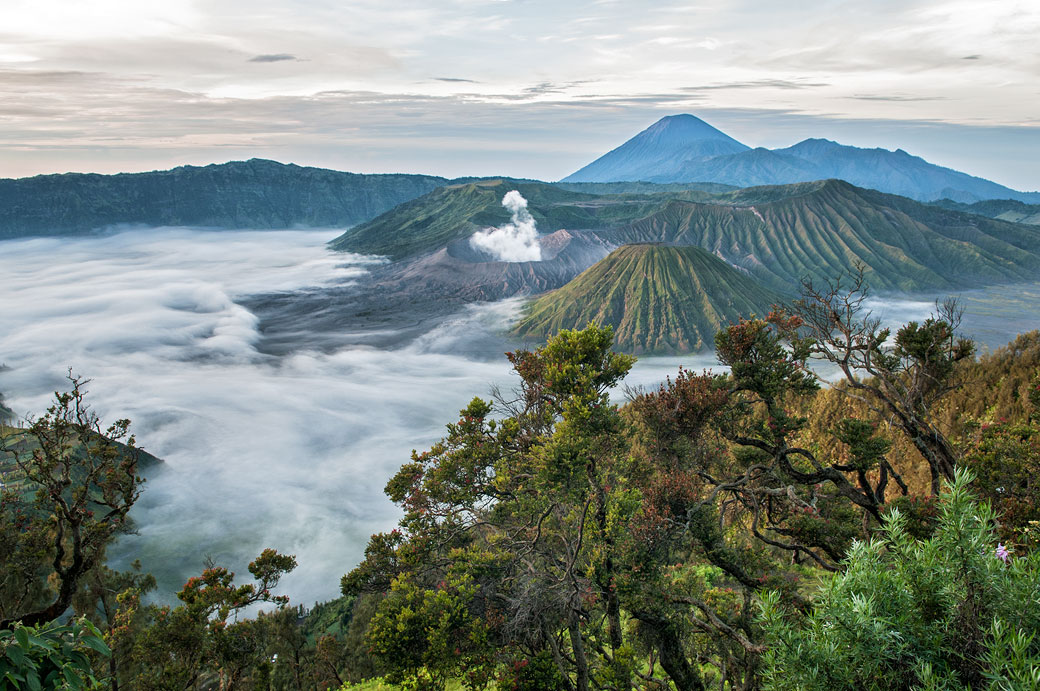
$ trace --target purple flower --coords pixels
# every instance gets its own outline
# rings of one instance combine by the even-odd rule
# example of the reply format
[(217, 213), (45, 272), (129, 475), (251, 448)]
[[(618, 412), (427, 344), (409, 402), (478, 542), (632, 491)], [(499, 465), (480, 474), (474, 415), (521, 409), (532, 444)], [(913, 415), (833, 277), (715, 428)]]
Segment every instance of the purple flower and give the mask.
[(1006, 563), (1009, 561), (1010, 556), (1011, 552), (1007, 549), (1003, 543), (999, 543), (995, 551), (995, 555), (1000, 559)]

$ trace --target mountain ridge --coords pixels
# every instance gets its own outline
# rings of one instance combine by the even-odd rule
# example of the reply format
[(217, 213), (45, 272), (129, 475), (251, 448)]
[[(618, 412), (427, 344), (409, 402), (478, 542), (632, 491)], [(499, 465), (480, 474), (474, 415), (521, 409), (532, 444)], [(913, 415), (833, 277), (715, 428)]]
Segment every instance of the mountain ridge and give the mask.
[(202, 166), (181, 166), (170, 170), (106, 175), (87, 173), (69, 173), (0, 180), (0, 239), (45, 235), (78, 235), (117, 225), (216, 227), (232, 229), (241, 228), (343, 227), (358, 224), (450, 181), (436, 176), (396, 174), (367, 175), (285, 164), (263, 159), (254, 159)]
[[(671, 150), (654, 149), (648, 154), (651, 131), (669, 119), (683, 116), (668, 116), (565, 178), (560, 182), (598, 182), (643, 181), (661, 183), (718, 183), (744, 187), (769, 184), (786, 184), (833, 178), (843, 179), (855, 185), (925, 201), (947, 198), (966, 203), (988, 199), (1013, 199), (1028, 203), (1040, 203), (1040, 192), (1022, 192), (979, 177), (934, 164), (901, 149), (863, 148), (845, 145), (823, 138), (809, 138), (788, 147), (775, 149), (750, 148), (726, 136), (741, 147), (728, 152), (706, 155), (698, 142), (670, 141)], [(724, 136), (721, 132), (693, 116), (687, 116)], [(718, 141), (712, 133), (703, 142)]]
[(868, 282), (874, 289), (906, 291), (950, 288), (1033, 280), (1040, 269), (1040, 230), (1030, 226), (994, 220), (923, 204), (907, 198), (857, 187), (841, 180), (833, 180), (786, 186), (751, 188), (728, 195), (734, 203), (726, 205), (676, 200), (643, 219), (603, 232), (603, 237), (617, 245), (648, 241), (702, 247), (746, 270), (764, 285), (783, 291), (797, 285), (805, 277), (820, 280), (834, 279), (859, 261), (866, 266)]

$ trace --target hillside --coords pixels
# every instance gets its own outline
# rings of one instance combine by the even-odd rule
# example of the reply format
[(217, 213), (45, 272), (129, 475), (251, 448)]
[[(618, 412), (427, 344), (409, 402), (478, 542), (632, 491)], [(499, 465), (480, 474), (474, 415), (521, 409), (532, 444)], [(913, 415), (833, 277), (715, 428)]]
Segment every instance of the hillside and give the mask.
[(946, 209), (965, 212), (1005, 221), (1033, 225), (1040, 225), (1040, 204), (1028, 204), (1010, 199), (996, 200), (987, 200), (969, 204), (958, 202), (948, 199), (943, 199), (932, 203), (932, 204)]
[(703, 247), (747, 271), (764, 284), (781, 291), (792, 291), (802, 277), (834, 278), (858, 261), (866, 265), (868, 285), (877, 290), (905, 290), (942, 289), (1035, 279), (1040, 267), (1040, 229), (956, 212), (832, 180), (793, 186), (753, 188), (726, 195), (727, 205), (674, 201), (650, 216), (602, 234), (616, 244), (655, 242)]
[(502, 205), (504, 194), (517, 189), (529, 203), (528, 209), (537, 222), (539, 232), (546, 233), (562, 229), (593, 229), (611, 227), (651, 214), (665, 202), (665, 198), (625, 195), (599, 195), (574, 192), (545, 183), (504, 179), (490, 179), (462, 184), (445, 186), (393, 209), (370, 221), (350, 229), (329, 244), (334, 250), (383, 255), (395, 260), (418, 256), (439, 250), (454, 241), (466, 238), (482, 228), (500, 225), (510, 220), (509, 213)]
[(619, 147), (565, 178), (562, 182), (604, 183), (622, 181), (646, 181), (658, 183), (710, 182), (736, 186), (777, 185), (828, 179), (842, 179), (855, 185), (925, 201), (947, 198), (962, 202), (990, 199), (1012, 199), (1040, 204), (1040, 193), (1016, 191), (988, 180), (937, 165), (901, 150), (867, 149), (844, 145), (824, 139), (810, 138), (789, 147), (777, 149), (749, 148), (693, 116), (680, 115), (663, 118)]
[(627, 194), (650, 195), (661, 194), (674, 195), (684, 193), (697, 193), (705, 198), (709, 198), (739, 189), (735, 186), (711, 182), (657, 183), (641, 181), (611, 182), (561, 182), (551, 183), (559, 188), (582, 193), (602, 195), (622, 195)]
[(712, 345), (714, 335), (722, 326), (743, 316), (767, 314), (771, 304), (782, 300), (781, 295), (759, 285), (742, 273), (701, 248), (638, 244), (621, 247), (561, 288), (540, 298), (530, 305), (527, 315), (514, 327), (514, 335), (536, 341), (565, 328), (580, 328), (591, 322), (614, 326), (616, 349), (632, 353), (678, 353), (693, 352)]
[[(0, 417), (0, 478), (4, 487), (25, 492), (27, 501), (32, 496), (26, 489), (25, 477), (16, 464), (16, 460), (31, 456), (40, 445), (25, 429), (7, 424)], [(164, 466), (163, 460), (139, 448), (134, 449), (141, 474), (150, 475), (161, 470)], [(86, 445), (79, 439), (75, 439), (68, 447), (77, 459), (86, 457)], [(120, 451), (128, 453), (128, 447), (121, 442), (114, 442)]]
[(73, 174), (49, 175), (18, 179), (0, 179), (0, 239), (40, 235), (71, 235), (120, 224), (155, 226), (175, 225), (234, 229), (241, 228), (343, 227), (360, 223), (447, 183), (445, 178), (420, 175), (363, 175), (256, 159), (202, 167), (185, 166), (165, 171), (117, 175)]

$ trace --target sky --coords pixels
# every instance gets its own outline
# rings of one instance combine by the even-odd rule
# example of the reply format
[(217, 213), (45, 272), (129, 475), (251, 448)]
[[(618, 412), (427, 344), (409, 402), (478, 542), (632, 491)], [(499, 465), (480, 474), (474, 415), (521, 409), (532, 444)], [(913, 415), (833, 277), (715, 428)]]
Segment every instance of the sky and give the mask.
[(804, 0), (798, 3), (736, 0), (638, 2), (626, 0), (248, 0), (4, 0), (0, 5), (0, 178), (69, 171), (128, 172), (259, 157), (357, 172), (412, 172), (451, 176), (501, 174), (550, 180), (566, 176), (666, 115), (691, 112), (750, 146), (785, 147), (810, 136), (858, 146), (897, 149), (1022, 190), (1040, 190), (1040, 4), (1034, 0)]

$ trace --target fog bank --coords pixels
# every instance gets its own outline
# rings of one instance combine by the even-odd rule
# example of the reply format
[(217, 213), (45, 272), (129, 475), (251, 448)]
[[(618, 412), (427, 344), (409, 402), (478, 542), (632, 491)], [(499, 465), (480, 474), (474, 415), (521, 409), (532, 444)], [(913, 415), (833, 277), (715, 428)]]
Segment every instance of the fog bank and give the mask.
[[(65, 387), (66, 368), (92, 379), (89, 399), (105, 421), (128, 416), (142, 446), (168, 463), (148, 483), (134, 514), (141, 534), (123, 538), (110, 554), (124, 564), (135, 558), (156, 575), (167, 598), (202, 567), (207, 556), (244, 574), (246, 564), (266, 546), (297, 555), (300, 567), (283, 582), (294, 603), (335, 598), (340, 576), (359, 562), (370, 533), (392, 528), (399, 514), (381, 492), (386, 482), (414, 449), (428, 448), (474, 395), (486, 397), (492, 384), (508, 389), (518, 382), (501, 353), (514, 346), (499, 335), (518, 314), (522, 300), (472, 306), (451, 317), (431, 321), (416, 339), (414, 324), (393, 350), (341, 345), (350, 341), (318, 330), (351, 327), (306, 312), (336, 309), (335, 300), (302, 298), (350, 293), (375, 259), (326, 251), (325, 243), (339, 231), (229, 232), (153, 229), (95, 238), (23, 240), (0, 242), (0, 365), (0, 390), (15, 413), (42, 413), (53, 391)], [(965, 331), (993, 349), (1022, 331), (1040, 327), (1040, 285), (1008, 286), (964, 293)], [(642, 358), (625, 383), (652, 388), (682, 365), (695, 371), (717, 367), (713, 353), (692, 356)], [(934, 307), (931, 298), (873, 298), (867, 305), (891, 323), (925, 318)], [(264, 306), (279, 306), (278, 352), (264, 347)]]
[(12, 368), (0, 374), (0, 387), (17, 413), (42, 413), (53, 390), (63, 387), (66, 368), (92, 379), (89, 399), (105, 420), (128, 416), (143, 448), (167, 461), (167, 468), (149, 480), (134, 512), (141, 534), (122, 539), (111, 555), (126, 562), (135, 558), (161, 578), (161, 589), (172, 593), (210, 557), (243, 573), (245, 564), (266, 546), (297, 555), (300, 566), (283, 584), (295, 602), (335, 597), (340, 576), (358, 563), (369, 534), (392, 526), (398, 514), (381, 492), (385, 482), (414, 449), (430, 445), (472, 396), (486, 393), (492, 381), (509, 386), (508, 362), (462, 356), (468, 332), (500, 330), (518, 307), (516, 301), (469, 309), (406, 347), (388, 351), (357, 347), (329, 353), (310, 348), (303, 333), (297, 350), (280, 358), (261, 353), (260, 318), (234, 302), (240, 295), (338, 285), (360, 276), (370, 259), (326, 252), (324, 245), (336, 232), (207, 232), (176, 230), (131, 232), (97, 239), (15, 241), (2, 243), (0, 274), (5, 275), (0, 323), (0, 360)]

